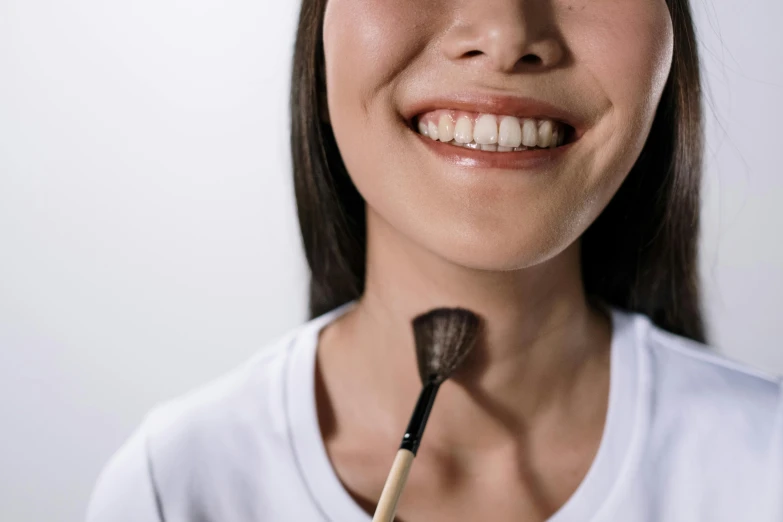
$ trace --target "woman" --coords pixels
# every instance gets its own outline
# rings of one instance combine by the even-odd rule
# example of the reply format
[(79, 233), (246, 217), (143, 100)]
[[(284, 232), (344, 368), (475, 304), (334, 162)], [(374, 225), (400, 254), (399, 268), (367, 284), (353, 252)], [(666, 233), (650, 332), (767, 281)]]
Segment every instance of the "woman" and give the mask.
[(481, 315), (484, 325), (482, 341), (453, 379), (443, 385), (397, 514), (401, 521), (783, 521), (783, 396), (780, 382), (706, 352), (696, 269), (702, 136), (698, 59), (688, 0), (304, 0), (298, 31), (292, 87), (292, 149), (300, 224), (311, 273), (310, 321), (269, 345), (244, 366), (203, 389), (154, 410), (103, 472), (87, 515), (90, 522), (215, 521), (369, 521), (419, 388), (409, 319), (436, 306), (463, 306)]

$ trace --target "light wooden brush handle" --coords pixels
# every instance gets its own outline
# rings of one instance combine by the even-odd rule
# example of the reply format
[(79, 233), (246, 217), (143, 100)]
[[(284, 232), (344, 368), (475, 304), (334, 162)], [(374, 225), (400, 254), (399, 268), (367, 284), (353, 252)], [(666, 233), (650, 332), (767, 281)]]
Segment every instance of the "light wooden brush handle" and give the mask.
[(393, 464), (388, 476), (384, 487), (373, 518), (373, 522), (393, 522), (399, 500), (406, 483), (414, 458), (414, 453), (406, 449), (400, 449), (397, 453)]

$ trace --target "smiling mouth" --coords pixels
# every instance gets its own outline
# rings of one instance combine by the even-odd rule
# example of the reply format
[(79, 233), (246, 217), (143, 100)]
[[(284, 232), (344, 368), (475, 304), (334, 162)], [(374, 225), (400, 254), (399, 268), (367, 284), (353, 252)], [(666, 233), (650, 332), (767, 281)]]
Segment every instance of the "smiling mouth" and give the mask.
[(554, 149), (573, 141), (574, 130), (571, 126), (553, 119), (541, 118), (519, 118), (514, 116), (480, 113), (457, 110), (440, 109), (421, 114), (414, 118), (412, 127), (420, 134), (433, 140), (457, 147), (494, 152), (514, 152), (531, 150)]

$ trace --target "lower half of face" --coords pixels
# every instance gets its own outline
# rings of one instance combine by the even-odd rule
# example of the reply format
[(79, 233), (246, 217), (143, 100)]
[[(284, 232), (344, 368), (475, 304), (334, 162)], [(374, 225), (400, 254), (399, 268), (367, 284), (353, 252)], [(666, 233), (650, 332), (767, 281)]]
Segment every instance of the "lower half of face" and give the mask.
[[(413, 242), (456, 264), (487, 270), (508, 270), (527, 267), (551, 258), (574, 242), (606, 206), (632, 167), (647, 137), (671, 61), (671, 25), (664, 1), (634, 0), (596, 0), (580, 2), (549, 2), (555, 13), (534, 13), (548, 29), (528, 36), (532, 55), (537, 48), (534, 39), (557, 38), (540, 53), (561, 46), (556, 56), (563, 64), (545, 64), (541, 71), (523, 67), (503, 70), (482, 33), (503, 35), (518, 43), (526, 38), (524, 27), (515, 34), (509, 19), (524, 25), (525, 13), (516, 2), (485, 0), (499, 8), (493, 15), (477, 10), (459, 11), (454, 7), (430, 5), (426, 12), (408, 0), (330, 0), (324, 34), (330, 119), (344, 164), (371, 211)], [(479, 100), (496, 95), (504, 100), (537, 99), (562, 108), (552, 117), (541, 107), (525, 109), (525, 102), (500, 104), (494, 113), (485, 104), (474, 108), (463, 100)], [(467, 25), (462, 34), (450, 35), (456, 19)], [(573, 121), (562, 115), (571, 110), (579, 115)], [(335, 30), (338, 26), (356, 28), (350, 32)], [(450, 106), (448, 99), (460, 99), (459, 106)], [(452, 48), (443, 43), (453, 36)], [(455, 96), (441, 97), (440, 89)]]

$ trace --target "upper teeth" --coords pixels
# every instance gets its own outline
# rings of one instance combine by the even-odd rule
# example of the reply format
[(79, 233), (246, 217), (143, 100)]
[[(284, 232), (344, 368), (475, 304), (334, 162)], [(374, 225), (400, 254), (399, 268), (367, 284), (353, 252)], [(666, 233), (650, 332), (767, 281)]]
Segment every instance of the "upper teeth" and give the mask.
[(459, 111), (438, 110), (421, 115), (418, 120), (418, 129), (420, 133), (433, 139), (459, 146), (497, 151), (526, 150), (531, 147), (552, 148), (562, 145), (565, 135), (564, 126), (551, 120), (545, 119), (519, 118), (511, 116), (500, 116), (489, 114), (478, 114)]

